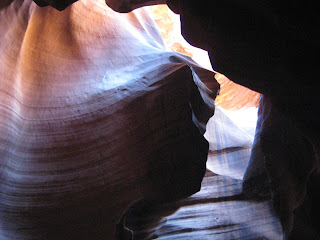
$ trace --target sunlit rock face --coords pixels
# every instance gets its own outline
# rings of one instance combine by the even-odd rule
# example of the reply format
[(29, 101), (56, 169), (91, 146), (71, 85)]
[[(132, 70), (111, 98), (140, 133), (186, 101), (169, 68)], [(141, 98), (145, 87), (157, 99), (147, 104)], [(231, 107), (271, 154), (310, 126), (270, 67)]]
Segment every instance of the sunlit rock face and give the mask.
[[(314, 125), (307, 130), (305, 122), (301, 127), (301, 117), (305, 119), (302, 122), (317, 121), (317, 116), (312, 116), (308, 108), (316, 110), (317, 106), (314, 102), (316, 98), (314, 91), (308, 91), (303, 90), (307, 85), (294, 86), (296, 79), (288, 72), (285, 80), (293, 81), (293, 87), (288, 91), (294, 91), (301, 89), (301, 93), (293, 94), (301, 103), (297, 105), (294, 100), (290, 102), (291, 96), (287, 92), (288, 88), (282, 88), (280, 83), (279, 90), (283, 90), (283, 100), (274, 100), (271, 93), (262, 97), (259, 108), (259, 118), (249, 164), (244, 177), (243, 190), (248, 197), (255, 198), (265, 198), (271, 194), (274, 202), (274, 208), (280, 217), (286, 235), (295, 238), (319, 239), (319, 232), (315, 229), (319, 229), (318, 219), (317, 215), (319, 211), (315, 189), (319, 189), (319, 175), (315, 169), (319, 169), (318, 147), (319, 139), (318, 130)], [(226, 109), (236, 110), (258, 105), (259, 95), (258, 93), (228, 80), (223, 74), (217, 74), (216, 78), (221, 85), (220, 93), (216, 100), (216, 104)], [(176, 51), (180, 51), (193, 57), (197, 55), (197, 51), (170, 35), (175, 30), (173, 18), (165, 6), (155, 6), (152, 10), (159, 27), (167, 45)], [(191, 38), (197, 38), (200, 34), (195, 31), (194, 36), (190, 33)], [(242, 71), (256, 71), (247, 67), (243, 67)], [(240, 64), (231, 59), (228, 64)], [(254, 80), (259, 81), (264, 80), (264, 75)], [(297, 120), (296, 113), (302, 115)], [(235, 80), (241, 75), (239, 71), (239, 76), (235, 75)], [(273, 78), (278, 79), (277, 73)], [(261, 76), (265, 73), (261, 69)], [(269, 90), (267, 85), (264, 90)], [(304, 95), (307, 91), (310, 95)], [(309, 133), (313, 129), (315, 133)], [(240, 61), (246, 62), (244, 58)]]
[[(148, 7), (148, 8), (158, 27), (166, 47), (170, 50), (182, 53), (191, 57), (197, 62), (207, 69), (212, 69), (209, 57), (207, 52), (203, 50), (190, 45), (181, 35), (180, 16), (170, 10), (167, 5), (157, 5)], [(230, 81), (225, 75), (218, 73), (214, 76), (221, 86), (219, 94), (215, 101), (216, 105), (228, 110), (236, 110), (249, 108), (258, 106), (259, 98), (260, 94), (245, 87)]]
[(214, 78), (214, 73), (200, 67), (190, 58), (178, 53), (168, 52), (153, 21), (145, 10), (138, 10), (126, 15), (113, 12), (103, 1), (91, 0), (78, 1), (61, 12), (51, 7), (41, 8), (29, 0), (17, 0), (1, 6), (0, 23), (0, 234), (0, 240), (24, 239), (87, 239), (115, 239), (116, 225), (131, 204), (139, 200), (156, 200), (165, 201), (185, 197), (199, 190), (207, 159), (208, 145), (203, 135), (207, 121), (214, 113), (214, 99), (219, 89), (219, 85)]
[[(264, 105), (260, 107), (260, 124), (257, 128), (256, 143), (251, 160), (261, 162), (253, 165), (264, 167), (264, 159), (267, 165), (266, 169), (270, 183), (272, 196), (282, 221), (284, 230), (288, 238), (300, 236), (298, 231), (302, 229), (304, 220), (293, 218), (293, 211), (305, 205), (305, 201), (315, 202), (314, 189), (319, 187), (319, 178), (320, 121), (318, 112), (319, 106), (318, 81), (320, 74), (317, 61), (320, 52), (319, 45), (319, 14), (311, 4), (306, 2), (304, 10), (305, 14), (301, 14), (301, 7), (298, 1), (291, 2), (290, 6), (274, 1), (260, 1), (255, 3), (248, 1), (201, 1), (167, 0), (167, 4), (175, 12), (181, 14), (182, 34), (189, 43), (209, 51), (210, 58), (214, 69), (222, 73), (237, 83), (264, 94)], [(247, 180), (258, 172), (265, 173), (265, 169), (254, 171), (247, 172)], [(316, 220), (312, 218), (311, 228), (315, 229)], [(311, 203), (312, 209), (317, 209)], [(255, 153), (261, 157), (254, 157)], [(255, 169), (250, 165), (248, 169)], [(300, 162), (300, 156), (304, 161)]]
[[(319, 151), (320, 121), (317, 112), (319, 105), (318, 83), (319, 69), (315, 60), (319, 55), (319, 15), (317, 9), (307, 2), (304, 6), (303, 10), (305, 14), (301, 14), (301, 5), (299, 1), (290, 2), (290, 7), (275, 1), (251, 2), (253, 1), (218, 1), (168, 0), (167, 3), (174, 12), (181, 14), (182, 34), (192, 44), (209, 51), (212, 64), (215, 70), (220, 72), (237, 83), (264, 94), (271, 116), (280, 116), (281, 120), (276, 117), (267, 118), (263, 136), (257, 135), (256, 143), (264, 145), (258, 152), (267, 163), (267, 172), (276, 209), (284, 205), (284, 211), (278, 211), (285, 231), (288, 237), (291, 229), (298, 237), (299, 224), (295, 227), (296, 218), (292, 218), (293, 208), (299, 209), (306, 204), (307, 200), (312, 201), (311, 210), (316, 209), (313, 191), (319, 188)], [(114, 10), (124, 12), (145, 5), (164, 3), (162, 0), (156, 1), (141, 0), (137, 1), (124, 1), (105, 0)], [(283, 175), (285, 182), (293, 182), (287, 190), (279, 190), (276, 186), (283, 186), (279, 177), (277, 167)], [(303, 167), (299, 169), (299, 161), (287, 161), (296, 158), (290, 155), (297, 155), (307, 156), (307, 161), (302, 163)], [(306, 199), (294, 196), (299, 189), (307, 189)], [(288, 145), (284, 140), (291, 136), (293, 145)], [(311, 225), (315, 230), (316, 218), (313, 216)], [(289, 179), (298, 171), (299, 179)], [(5, 1), (0, 7), (6, 7), (10, 1)], [(262, 111), (261, 122), (267, 116)], [(285, 150), (278, 149), (282, 143)], [(272, 143), (279, 143), (274, 149)], [(311, 154), (306, 153), (306, 149), (310, 149)], [(275, 159), (271, 154), (279, 155)], [(313, 166), (310, 172), (309, 162)], [(308, 180), (307, 187), (305, 183), (306, 176)], [(291, 149), (294, 144), (295, 150)], [(297, 182), (302, 186), (297, 186)]]
[[(134, 9), (144, 6), (149, 6), (147, 11), (150, 11), (151, 15), (158, 27), (164, 42), (165, 47), (169, 50), (179, 52), (189, 56), (206, 69), (213, 70), (207, 52), (203, 50), (190, 45), (181, 35), (180, 16), (171, 11), (169, 7), (165, 4), (167, 2), (162, 0), (148, 1), (122, 1), (114, 0), (116, 1), (106, 0), (106, 3), (116, 11), (124, 12), (128, 12)], [(217, 74), (216, 78), (219, 83), (223, 86), (217, 99), (215, 100), (217, 105), (229, 110), (235, 110), (252, 107), (257, 107), (260, 94), (247, 88), (230, 81), (227, 77), (221, 74)], [(43, 6), (50, 5), (56, 8), (56, 6), (60, 5), (64, 8), (68, 7), (73, 1), (37, 0), (35, 1), (38, 5)], [(154, 4), (161, 4), (159, 5), (152, 5)]]

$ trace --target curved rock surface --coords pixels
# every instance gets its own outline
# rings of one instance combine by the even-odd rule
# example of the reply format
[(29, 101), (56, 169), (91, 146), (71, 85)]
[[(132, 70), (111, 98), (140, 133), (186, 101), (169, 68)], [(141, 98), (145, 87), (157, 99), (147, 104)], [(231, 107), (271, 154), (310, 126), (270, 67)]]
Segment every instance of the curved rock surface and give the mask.
[(103, 1), (81, 0), (61, 12), (50, 7), (40, 8), (30, 0), (17, 0), (1, 5), (0, 20), (0, 192), (0, 240), (51, 239), (115, 239), (116, 225), (131, 204), (142, 199), (171, 200), (187, 196), (199, 190), (205, 170), (208, 148), (208, 144), (201, 134), (205, 131), (205, 124), (214, 112), (214, 100), (220, 85), (214, 80), (214, 73), (202, 69), (189, 58), (180, 54), (165, 51), (160, 34), (146, 11), (140, 10), (124, 15), (114, 12)]
[[(312, 217), (309, 221), (299, 220), (300, 224), (296, 225), (293, 215), (300, 211), (302, 207), (311, 211), (320, 210), (314, 203), (318, 200), (314, 193), (314, 189), (319, 189), (320, 151), (320, 119), (317, 113), (319, 106), (319, 85), (318, 80), (320, 73), (317, 60), (320, 53), (319, 14), (310, 0), (303, 3), (303, 14), (301, 10), (301, 2), (293, 1), (288, 4), (282, 1), (220, 1), (166, 0), (169, 7), (177, 13), (181, 14), (182, 34), (191, 44), (209, 51), (213, 68), (237, 83), (264, 94), (265, 104), (261, 106), (260, 125), (257, 134), (251, 162), (246, 175), (247, 180), (263, 173), (267, 173), (275, 206), (282, 221), (284, 230), (288, 238), (295, 239), (303, 237), (305, 225), (300, 222), (308, 222), (310, 228), (318, 229), (316, 217)], [(136, 1), (120, 1), (131, 9)], [(112, 6), (119, 11), (126, 8), (122, 5), (120, 10), (118, 6)], [(264, 159), (268, 168), (264, 170)]]

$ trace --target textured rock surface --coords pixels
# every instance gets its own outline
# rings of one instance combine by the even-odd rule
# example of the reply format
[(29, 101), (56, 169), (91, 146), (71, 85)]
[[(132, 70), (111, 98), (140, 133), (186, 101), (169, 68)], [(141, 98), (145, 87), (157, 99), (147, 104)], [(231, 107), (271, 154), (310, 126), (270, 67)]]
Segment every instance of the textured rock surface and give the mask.
[(245, 174), (244, 173), (243, 192), (248, 196), (254, 198), (258, 198), (268, 196), (270, 192), (269, 180), (265, 163), (265, 157), (262, 148), (261, 140), (261, 136), (263, 129), (264, 123), (266, 116), (262, 113), (269, 107), (263, 104), (263, 95), (260, 100), (260, 103), (258, 111), (258, 117), (256, 126), (255, 135), (249, 161)]
[[(189, 42), (210, 52), (211, 60), (214, 68), (236, 82), (264, 94), (267, 98), (269, 114), (264, 113), (262, 118), (267, 118), (268, 124), (263, 126), (264, 137), (261, 143), (262, 151), (256, 151), (266, 160), (275, 206), (280, 214), (285, 231), (288, 235), (293, 225), (292, 210), (302, 204), (305, 192), (300, 189), (307, 189), (306, 180), (313, 181), (314, 173), (311, 169), (319, 169), (320, 121), (317, 111), (319, 107), (318, 80), (320, 74), (317, 61), (320, 52), (319, 43), (319, 16), (311, 1), (304, 2), (304, 14), (301, 14), (300, 2), (296, 1), (291, 2), (289, 6), (279, 1), (261, 1), (254, 3), (250, 1), (217, 1), (167, 0), (169, 7), (177, 13), (181, 14), (182, 30), (184, 36)], [(259, 134), (257, 134), (256, 144), (260, 145)], [(285, 184), (289, 184), (286, 190)]]
[[(275, 206), (282, 219), (284, 230), (288, 234), (294, 225), (292, 239), (299, 235), (299, 229), (303, 236), (303, 220), (296, 218), (292, 219), (293, 209), (301, 213), (301, 208), (305, 206), (311, 206), (311, 211), (318, 209), (314, 203), (317, 199), (314, 193), (319, 186), (317, 171), (310, 170), (319, 170), (319, 151), (320, 121), (317, 111), (319, 107), (318, 78), (320, 74), (317, 61), (319, 54), (319, 14), (311, 1), (304, 2), (303, 7), (304, 14), (301, 14), (301, 4), (297, 1), (290, 2), (290, 6), (278, 1), (261, 1), (254, 3), (250, 1), (213, 1), (175, 0), (167, 0), (169, 7), (182, 15), (181, 21), (184, 37), (191, 43), (209, 51), (214, 68), (236, 82), (264, 94), (269, 106), (264, 115), (268, 120), (263, 128), (263, 138), (257, 139), (256, 144), (262, 139), (262, 157), (266, 159), (268, 175)], [(145, 4), (163, 3), (163, 1), (107, 1), (117, 11), (127, 11)], [(317, 214), (312, 214), (311, 223), (305, 225), (314, 227), (317, 222)], [(289, 184), (289, 188), (285, 188), (285, 183)], [(301, 163), (300, 155), (305, 160)], [(288, 137), (293, 138), (286, 143)], [(306, 188), (306, 199), (304, 192)], [(304, 213), (300, 215), (309, 215)]]
[[(125, 220), (126, 226), (134, 231), (134, 240), (141, 240), (159, 239), (163, 240), (183, 240), (187, 239), (198, 240), (208, 240), (257, 239), (282, 240), (281, 224), (273, 213), (271, 204), (269, 200), (257, 201), (247, 201), (242, 194), (242, 182), (225, 176), (217, 175), (207, 171), (203, 181), (201, 191), (198, 193), (186, 199), (174, 203), (158, 204), (152, 204), (147, 202), (134, 206), (130, 212), (126, 215)], [(171, 216), (163, 218), (163, 215), (171, 213)]]
[[(167, 5), (157, 5), (148, 7), (159, 29), (165, 45), (170, 50), (182, 53), (191, 57), (197, 62), (208, 69), (212, 69), (209, 57), (207, 52), (201, 49), (192, 46), (182, 37), (181, 32), (180, 16), (172, 12)], [(259, 99), (260, 94), (245, 87), (230, 81), (227, 77), (222, 74), (217, 73), (215, 76), (220, 85), (220, 90), (219, 94), (215, 100), (215, 104), (227, 110), (235, 110), (244, 109), (252, 107), (258, 107)]]
[(208, 145), (201, 133), (205, 132), (205, 124), (214, 112), (214, 99), (219, 88), (213, 73), (198, 67), (191, 59), (180, 54), (165, 51), (161, 37), (152, 20), (143, 9), (124, 16), (108, 8), (103, 1), (79, 1), (60, 13), (52, 7), (40, 8), (30, 0), (16, 0), (10, 4), (2, 7), (0, 17), (0, 190), (0, 240), (24, 239), (113, 239), (115, 235), (115, 226), (130, 205), (141, 199), (169, 200), (187, 196), (199, 190), (207, 159)]
[[(314, 195), (314, 189), (312, 190), (309, 185), (319, 186), (317, 181), (312, 182), (318, 178), (317, 159), (316, 149), (314, 144), (294, 123), (288, 116), (284, 114), (272, 105), (270, 98), (263, 96), (260, 102), (259, 121), (258, 132), (255, 139), (260, 142), (261, 151), (252, 152), (253, 166), (255, 163), (258, 171), (254, 171), (260, 174), (258, 183), (265, 183), (265, 173), (260, 171), (262, 170), (261, 161), (264, 162), (270, 186), (274, 206), (280, 217), (286, 235), (296, 239), (305, 234), (309, 236), (315, 236), (309, 239), (318, 239), (320, 236), (318, 231), (314, 224), (319, 221), (313, 222), (318, 208), (314, 208), (314, 213), (312, 210), (312, 205), (309, 198), (313, 201), (317, 199)], [(303, 221), (305, 226), (301, 227), (300, 223), (296, 221)], [(310, 215), (304, 216), (306, 212), (310, 212)], [(293, 230), (292, 235), (289, 233)]]

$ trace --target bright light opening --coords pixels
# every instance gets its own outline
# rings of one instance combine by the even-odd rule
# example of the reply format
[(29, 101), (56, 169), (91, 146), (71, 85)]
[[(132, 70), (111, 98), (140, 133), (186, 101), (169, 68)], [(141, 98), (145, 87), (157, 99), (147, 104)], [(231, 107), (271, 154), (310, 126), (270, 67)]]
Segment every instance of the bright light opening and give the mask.
[[(221, 86), (220, 95), (216, 98), (215, 102), (218, 107), (214, 115), (210, 120), (207, 126), (207, 131), (204, 135), (210, 144), (210, 150), (224, 152), (224, 149), (242, 149), (239, 151), (222, 153), (217, 155), (213, 154), (209, 155), (207, 163), (207, 168), (216, 173), (240, 179), (242, 179), (245, 170), (249, 159), (252, 146), (257, 118), (257, 110), (260, 94), (231, 81), (222, 74), (218, 73), (214, 76)], [(165, 45), (168, 50), (180, 52), (191, 57), (196, 62), (206, 69), (212, 70), (211, 64), (207, 52), (198, 48), (196, 48), (187, 43), (181, 35), (180, 21), (180, 17), (172, 12), (166, 5), (155, 6), (147, 7), (159, 28), (161, 34)]]

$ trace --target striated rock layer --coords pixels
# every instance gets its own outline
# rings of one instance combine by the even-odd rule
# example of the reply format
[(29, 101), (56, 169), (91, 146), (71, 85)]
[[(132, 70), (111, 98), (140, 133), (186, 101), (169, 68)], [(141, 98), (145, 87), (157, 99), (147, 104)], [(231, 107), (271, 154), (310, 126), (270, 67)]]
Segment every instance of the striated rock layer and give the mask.
[(129, 206), (139, 200), (171, 200), (187, 196), (199, 190), (205, 170), (208, 148), (208, 144), (202, 135), (205, 130), (205, 124), (214, 112), (214, 100), (219, 88), (212, 72), (202, 69), (189, 58), (177, 53), (166, 52), (161, 37), (153, 21), (143, 9), (125, 15), (117, 13), (108, 8), (104, 2), (93, 0), (81, 0), (60, 13), (52, 7), (40, 8), (30, 0), (17, 0), (0, 5), (0, 26), (0, 240), (51, 239), (115, 239), (116, 225)]
[[(304, 2), (302, 11), (300, 2), (292, 1), (289, 5), (278, 1), (210, 1), (182, 0), (166, 0), (168, 6), (175, 12), (181, 15), (182, 34), (190, 44), (209, 51), (210, 59), (214, 69), (222, 73), (235, 82), (258, 92), (264, 95), (260, 109), (259, 123), (250, 163), (246, 176), (246, 180), (256, 182), (264, 189), (266, 176), (270, 184), (271, 193), (274, 203), (274, 207), (280, 216), (285, 234), (288, 239), (319, 239), (319, 215), (318, 198), (315, 193), (315, 189), (319, 189), (320, 154), (320, 118), (318, 112), (320, 99), (318, 90), (320, 73), (317, 60), (320, 53), (319, 40), (319, 24), (320, 20), (318, 12), (311, 1)], [(118, 1), (116, 6), (112, 0), (105, 1), (116, 10), (122, 11), (139, 7), (144, 2), (148, 6), (151, 2), (147, 0), (135, 1)], [(316, 233), (307, 236), (306, 226)], [(262, 174), (263, 183), (253, 179)], [(254, 192), (257, 186), (253, 186)]]

